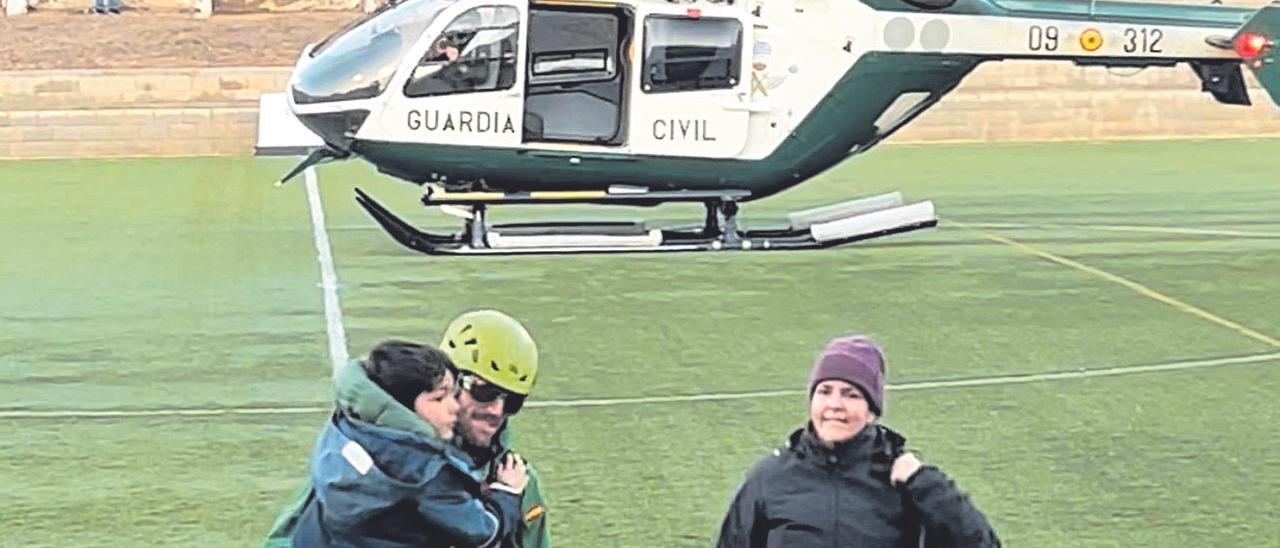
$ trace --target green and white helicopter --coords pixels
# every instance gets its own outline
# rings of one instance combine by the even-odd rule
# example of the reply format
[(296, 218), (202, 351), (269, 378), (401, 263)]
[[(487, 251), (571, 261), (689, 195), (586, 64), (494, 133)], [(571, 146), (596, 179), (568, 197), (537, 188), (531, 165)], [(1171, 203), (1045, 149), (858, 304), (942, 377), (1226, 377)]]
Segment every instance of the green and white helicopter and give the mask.
[[(1072, 0), (404, 0), (394, 1), (302, 53), (287, 90), (289, 110), (325, 142), (283, 179), (321, 162), (359, 156), (387, 174), (426, 188), (421, 203), (441, 207), (466, 219), (459, 233), (441, 234), (417, 230), (357, 188), (357, 200), (401, 245), (430, 254), (479, 254), (800, 249), (825, 247), (937, 225), (932, 202), (904, 204), (899, 194), (866, 198), (790, 215), (786, 227), (743, 231), (738, 222), (739, 203), (771, 196), (871, 148), (943, 98), (982, 62), (1027, 59), (1116, 67), (1172, 66), (1185, 61), (1203, 81), (1202, 89), (1224, 104), (1250, 104), (1241, 66), (1251, 69), (1274, 101), (1280, 102), (1280, 73), (1275, 37), (1280, 36), (1280, 2), (1260, 8)], [(695, 228), (663, 230), (630, 223), (489, 224), (486, 212), (498, 205), (580, 203), (647, 206), (679, 201), (704, 202), (707, 216)]]

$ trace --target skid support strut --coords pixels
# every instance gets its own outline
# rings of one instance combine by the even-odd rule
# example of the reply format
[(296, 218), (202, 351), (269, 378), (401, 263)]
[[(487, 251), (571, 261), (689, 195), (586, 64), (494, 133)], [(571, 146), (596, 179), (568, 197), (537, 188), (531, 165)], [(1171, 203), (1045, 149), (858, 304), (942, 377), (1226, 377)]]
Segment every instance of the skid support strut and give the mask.
[(485, 204), (478, 204), (472, 207), (472, 216), (466, 220), (468, 239), (472, 248), (477, 249), (489, 247), (486, 242), (488, 228), (486, 222), (487, 213)]
[(717, 199), (704, 202), (707, 212), (704, 233), (709, 237), (717, 239), (724, 247), (740, 247), (742, 240), (742, 236), (738, 229), (737, 216), (739, 209), (737, 202), (731, 199)]

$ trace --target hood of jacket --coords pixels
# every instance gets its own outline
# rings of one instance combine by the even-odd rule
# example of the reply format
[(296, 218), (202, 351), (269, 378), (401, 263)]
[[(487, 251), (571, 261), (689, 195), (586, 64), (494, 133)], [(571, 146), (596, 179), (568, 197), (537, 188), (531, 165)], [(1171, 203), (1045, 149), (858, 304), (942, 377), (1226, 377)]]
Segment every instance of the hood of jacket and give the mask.
[(361, 360), (352, 360), (339, 369), (333, 380), (333, 395), (335, 407), (349, 416), (363, 422), (386, 428), (425, 436), (440, 441), (433, 428), (414, 412), (396, 401), (369, 378)]

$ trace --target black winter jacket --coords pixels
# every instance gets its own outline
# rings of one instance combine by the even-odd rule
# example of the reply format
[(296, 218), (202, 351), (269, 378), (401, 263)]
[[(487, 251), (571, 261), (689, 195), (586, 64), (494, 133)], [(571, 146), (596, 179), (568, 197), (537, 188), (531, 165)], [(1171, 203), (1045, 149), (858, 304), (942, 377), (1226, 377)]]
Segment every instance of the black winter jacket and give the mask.
[(886, 427), (872, 423), (850, 440), (828, 449), (820, 443), (808, 427), (795, 431), (789, 438), (787, 445), (755, 465), (733, 500), (721, 528), (717, 548), (809, 548), (814, 547), (913, 548), (1000, 548), (1000, 540), (983, 515), (937, 467), (924, 466), (903, 485), (892, 486), (889, 477), (893, 462), (904, 450), (905, 438)]

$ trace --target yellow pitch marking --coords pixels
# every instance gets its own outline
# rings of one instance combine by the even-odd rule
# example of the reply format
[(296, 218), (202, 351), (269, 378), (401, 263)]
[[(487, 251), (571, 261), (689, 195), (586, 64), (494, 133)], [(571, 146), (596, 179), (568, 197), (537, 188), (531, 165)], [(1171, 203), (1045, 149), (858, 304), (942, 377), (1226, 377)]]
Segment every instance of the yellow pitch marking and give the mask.
[(1158, 292), (1139, 283), (1085, 264), (1038, 249), (1016, 241), (979, 230), (961, 222), (949, 221), (951, 225), (972, 230), (985, 238), (1014, 248), (1034, 256), (1096, 276), (1128, 288), (1148, 298), (1173, 307), (1185, 313), (1199, 317), (1213, 323), (1230, 329), (1249, 338), (1262, 342), (1270, 346), (1280, 348), (1280, 340), (1269, 336), (1195, 306)]

